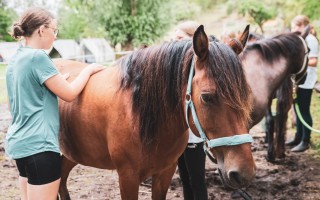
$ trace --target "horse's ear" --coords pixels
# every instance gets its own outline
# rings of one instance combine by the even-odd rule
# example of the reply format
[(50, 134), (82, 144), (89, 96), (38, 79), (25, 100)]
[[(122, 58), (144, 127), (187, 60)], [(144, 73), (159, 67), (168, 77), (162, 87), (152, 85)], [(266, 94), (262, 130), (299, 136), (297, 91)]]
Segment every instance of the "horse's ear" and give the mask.
[(241, 35), (238, 39), (235, 38), (230, 40), (228, 43), (229, 46), (233, 49), (235, 53), (239, 55), (243, 50), (247, 42), (249, 34), (250, 25), (247, 25), (245, 29)]
[(307, 25), (304, 29), (302, 33), (301, 32), (301, 36), (305, 39), (309, 33), (311, 29), (311, 26), (309, 25)]
[(204, 59), (207, 55), (208, 53), (208, 49), (209, 45), (208, 38), (205, 32), (204, 33), (204, 29), (203, 25), (200, 25), (195, 32), (193, 38), (193, 45), (194, 51), (197, 56), (199, 59), (200, 60)]

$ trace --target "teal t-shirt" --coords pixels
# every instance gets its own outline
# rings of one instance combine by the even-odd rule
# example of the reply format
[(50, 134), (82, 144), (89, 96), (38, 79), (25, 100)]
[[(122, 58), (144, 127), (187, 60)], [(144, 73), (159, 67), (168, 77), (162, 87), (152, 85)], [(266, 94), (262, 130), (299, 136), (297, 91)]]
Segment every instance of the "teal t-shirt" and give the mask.
[(6, 134), (5, 149), (10, 158), (15, 159), (21, 158), (45, 151), (59, 152), (58, 134), (59, 126), (59, 121), (58, 100), (56, 95), (46, 88), (44, 82), (51, 77), (59, 73), (51, 60), (43, 50), (35, 49), (28, 47), (20, 47), (15, 55), (11, 60), (7, 67), (6, 76), (6, 81), (11, 113), (13, 120)]

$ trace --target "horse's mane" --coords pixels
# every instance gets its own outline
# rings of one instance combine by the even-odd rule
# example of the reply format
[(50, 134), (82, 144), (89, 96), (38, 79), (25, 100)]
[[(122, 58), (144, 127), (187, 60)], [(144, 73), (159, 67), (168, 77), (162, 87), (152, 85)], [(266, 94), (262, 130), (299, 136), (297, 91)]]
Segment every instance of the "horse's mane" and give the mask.
[(270, 64), (272, 64), (277, 61), (282, 57), (289, 58), (287, 59), (291, 62), (286, 65), (297, 64), (301, 65), (303, 64), (299, 62), (297, 63), (301, 57), (301, 50), (297, 44), (301, 44), (300, 40), (298, 37), (297, 33), (285, 33), (276, 36), (272, 38), (268, 38), (259, 40), (257, 42), (250, 44), (247, 45), (241, 57), (243, 60), (248, 54), (248, 53), (254, 50), (258, 51), (261, 55), (261, 59)]
[[(131, 89), (132, 93), (133, 111), (135, 116), (139, 117), (140, 131), (140, 137), (143, 142), (150, 143), (156, 136), (159, 125), (174, 116), (183, 114), (182, 106), (185, 95), (184, 93), (186, 86), (191, 63), (194, 54), (191, 40), (169, 42), (160, 45), (138, 50), (130, 54), (118, 61), (120, 66), (121, 80), (120, 89)], [(239, 116), (249, 119), (249, 114), (251, 109), (249, 100), (250, 98), (249, 88), (246, 82), (242, 69), (240, 60), (228, 46), (217, 42), (211, 42), (209, 55), (206, 62), (208, 77), (215, 80), (219, 97), (223, 98), (224, 102), (234, 108), (242, 111)]]

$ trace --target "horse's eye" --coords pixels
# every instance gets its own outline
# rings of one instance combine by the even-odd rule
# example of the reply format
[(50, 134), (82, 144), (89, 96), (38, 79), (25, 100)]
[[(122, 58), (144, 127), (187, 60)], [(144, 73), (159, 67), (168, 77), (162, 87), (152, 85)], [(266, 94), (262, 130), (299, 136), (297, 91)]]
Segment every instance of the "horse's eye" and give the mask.
[(201, 94), (201, 100), (205, 103), (216, 104), (218, 103), (218, 99), (216, 95), (211, 93), (203, 93), (205, 94)]

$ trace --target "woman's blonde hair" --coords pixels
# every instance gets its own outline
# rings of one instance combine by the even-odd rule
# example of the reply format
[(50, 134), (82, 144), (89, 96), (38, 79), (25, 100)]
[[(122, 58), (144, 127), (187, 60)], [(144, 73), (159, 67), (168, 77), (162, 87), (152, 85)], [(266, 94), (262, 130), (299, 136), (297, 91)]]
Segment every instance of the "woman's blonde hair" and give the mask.
[(19, 20), (12, 25), (12, 30), (10, 34), (15, 39), (19, 39), (22, 37), (27, 37), (32, 35), (34, 31), (40, 27), (42, 25), (49, 25), (54, 18), (54, 16), (48, 11), (43, 8), (38, 7), (34, 7), (25, 11), (21, 16)]
[(308, 17), (304, 15), (298, 15), (292, 19), (291, 23), (295, 24), (297, 26), (305, 26), (309, 25), (310, 22)]
[(292, 19), (291, 23), (294, 24), (299, 27), (301, 26), (305, 26), (304, 27), (309, 25), (311, 29), (310, 28), (310, 33), (316, 37), (317, 37), (317, 33), (314, 27), (314, 26), (311, 25), (310, 22), (309, 18), (307, 16), (303, 15), (298, 15)]

